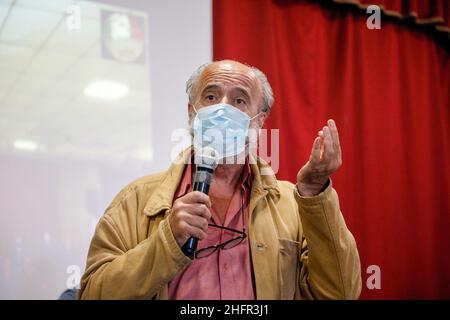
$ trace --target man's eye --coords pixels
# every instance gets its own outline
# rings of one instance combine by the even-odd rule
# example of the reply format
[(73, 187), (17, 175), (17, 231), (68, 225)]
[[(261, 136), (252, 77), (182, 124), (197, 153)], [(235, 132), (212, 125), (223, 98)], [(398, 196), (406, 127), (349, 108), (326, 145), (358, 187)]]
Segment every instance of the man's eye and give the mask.
[(208, 95), (204, 98), (207, 100), (212, 101), (215, 99), (215, 96), (213, 95)]
[(236, 98), (236, 103), (239, 104), (246, 104), (246, 101), (243, 99), (238, 98), (237, 100)]

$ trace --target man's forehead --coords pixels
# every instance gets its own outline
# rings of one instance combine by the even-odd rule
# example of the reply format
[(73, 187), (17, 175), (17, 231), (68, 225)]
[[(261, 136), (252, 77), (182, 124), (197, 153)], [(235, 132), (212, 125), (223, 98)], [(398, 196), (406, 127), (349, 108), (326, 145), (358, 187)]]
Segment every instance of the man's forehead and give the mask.
[(220, 62), (215, 62), (206, 67), (202, 73), (199, 80), (201, 87), (205, 87), (211, 84), (215, 84), (215, 85), (223, 83), (226, 84), (236, 84), (236, 85), (249, 87), (251, 88), (258, 87), (259, 82), (255, 74), (251, 68), (241, 63), (233, 61), (218, 61)]
[(215, 69), (225, 71), (247, 72), (253, 74), (253, 73), (252, 69), (248, 66), (244, 64), (237, 61), (229, 60), (223, 60), (219, 61), (216, 61), (212, 63), (205, 68), (205, 70), (211, 69)]

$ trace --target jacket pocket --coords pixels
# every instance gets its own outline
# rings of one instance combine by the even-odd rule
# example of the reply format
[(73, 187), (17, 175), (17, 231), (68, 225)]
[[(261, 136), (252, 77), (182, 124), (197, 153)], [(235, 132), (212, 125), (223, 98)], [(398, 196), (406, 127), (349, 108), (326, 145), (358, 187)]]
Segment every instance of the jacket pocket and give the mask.
[(294, 299), (295, 295), (296, 287), (298, 284), (297, 278), (298, 256), (300, 247), (300, 243), (296, 241), (287, 239), (279, 239), (279, 275), (281, 282), (281, 298), (286, 300), (290, 300)]

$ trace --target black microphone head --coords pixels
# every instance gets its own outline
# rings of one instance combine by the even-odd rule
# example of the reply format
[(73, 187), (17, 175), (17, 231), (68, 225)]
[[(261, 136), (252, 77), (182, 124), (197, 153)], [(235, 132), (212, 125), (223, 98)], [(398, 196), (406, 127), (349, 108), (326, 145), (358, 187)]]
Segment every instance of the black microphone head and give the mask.
[(200, 167), (204, 167), (213, 170), (217, 167), (219, 161), (219, 157), (218, 152), (214, 149), (210, 147), (205, 147), (201, 148), (195, 149), (194, 162), (196, 166)]
[[(202, 148), (195, 148), (194, 162), (196, 166), (196, 171), (195, 175), (194, 180), (193, 190), (208, 194), (213, 172), (217, 166), (219, 161), (218, 153), (213, 148), (209, 147), (204, 147)], [(198, 239), (194, 237), (190, 237), (184, 245), (183, 244), (182, 250), (184, 254), (194, 260), (196, 249), (197, 249)]]

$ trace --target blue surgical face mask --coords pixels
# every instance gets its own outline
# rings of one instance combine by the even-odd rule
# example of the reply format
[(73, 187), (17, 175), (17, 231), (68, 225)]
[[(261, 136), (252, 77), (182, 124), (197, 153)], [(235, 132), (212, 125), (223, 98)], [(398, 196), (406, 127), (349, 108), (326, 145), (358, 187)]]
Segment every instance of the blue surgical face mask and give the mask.
[(217, 151), (220, 158), (225, 158), (237, 155), (245, 151), (246, 142), (250, 121), (258, 116), (260, 113), (251, 118), (247, 114), (232, 106), (227, 104), (220, 103), (199, 109), (198, 111), (194, 108), (196, 115), (193, 123), (194, 147), (197, 149), (205, 147), (210, 147)]

